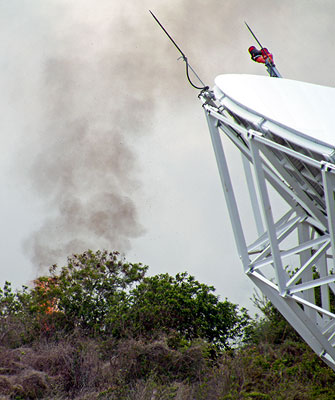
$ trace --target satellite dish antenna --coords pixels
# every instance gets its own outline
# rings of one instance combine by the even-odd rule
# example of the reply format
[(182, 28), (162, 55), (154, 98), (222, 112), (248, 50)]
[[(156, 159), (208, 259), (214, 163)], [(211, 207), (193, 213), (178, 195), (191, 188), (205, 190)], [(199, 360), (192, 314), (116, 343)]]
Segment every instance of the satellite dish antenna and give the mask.
[[(199, 95), (204, 108), (237, 248), (245, 273), (272, 303), (322, 360), (335, 370), (335, 149), (332, 115), (335, 104), (335, 89), (291, 80), (272, 78), (281, 76), (275, 67), (272, 55), (264, 48), (246, 23), (247, 27), (260, 46), (262, 55), (270, 77), (246, 75), (219, 75), (212, 90), (206, 87), (197, 75), (202, 87), (195, 86), (189, 79), (188, 68), (192, 70), (185, 55), (151, 11), (153, 17), (178, 50), (186, 64), (187, 76), (193, 87), (201, 90)], [(240, 150), (257, 232), (251, 243), (246, 243), (245, 226), (249, 221), (243, 221), (236, 200), (222, 141), (224, 136)], [(269, 194), (270, 185), (286, 204), (286, 211), (276, 220), (272, 210), (276, 206)], [(258, 54), (250, 52), (253, 59)]]
[[(334, 303), (335, 289), (334, 259), (335, 253), (335, 143), (332, 118), (335, 101), (335, 89), (291, 80), (249, 75), (221, 75), (216, 78), (209, 103), (206, 92), (200, 94), (205, 112), (238, 252), (246, 274), (312, 348), (331, 368), (335, 370), (335, 307)], [(240, 213), (236, 200), (222, 141), (223, 136), (233, 142), (241, 154), (243, 167), (247, 180), (257, 233), (251, 242), (247, 243), (245, 233), (246, 222)], [(272, 211), (276, 205), (269, 194), (269, 185), (275, 190), (286, 205), (286, 211), (276, 220)]]

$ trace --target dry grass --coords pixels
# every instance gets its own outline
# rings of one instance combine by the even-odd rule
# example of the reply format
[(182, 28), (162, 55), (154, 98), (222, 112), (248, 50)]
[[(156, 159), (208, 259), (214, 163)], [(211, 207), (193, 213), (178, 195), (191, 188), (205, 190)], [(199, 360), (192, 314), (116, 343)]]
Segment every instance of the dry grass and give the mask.
[(63, 340), (56, 342), (44, 340), (29, 347), (21, 347), (14, 349), (0, 346), (0, 395), (4, 395), (19, 399), (60, 398), (93, 399), (148, 398), (173, 398), (172, 394), (185, 393), (186, 386), (181, 385), (183, 381), (195, 382), (208, 370), (208, 363), (204, 353), (204, 346), (199, 343), (180, 351), (169, 348), (166, 340), (147, 341), (130, 339), (118, 342), (114, 340), (103, 342), (78, 335), (74, 335)]
[(113, 339), (106, 341), (85, 337), (78, 332), (59, 341), (43, 340), (39, 341), (30, 346), (25, 346), (14, 349), (0, 346), (0, 399), (46, 399), (61, 400), (65, 399), (86, 400), (246, 400), (304, 400), (315, 399), (322, 400), (335, 399), (335, 374), (320, 362), (314, 354), (302, 343), (286, 342), (280, 345), (261, 344), (236, 351), (225, 353), (212, 361), (208, 355), (208, 347), (202, 342), (195, 342), (192, 346), (177, 349), (168, 347), (169, 340), (165, 337), (151, 341), (130, 339), (119, 341)]

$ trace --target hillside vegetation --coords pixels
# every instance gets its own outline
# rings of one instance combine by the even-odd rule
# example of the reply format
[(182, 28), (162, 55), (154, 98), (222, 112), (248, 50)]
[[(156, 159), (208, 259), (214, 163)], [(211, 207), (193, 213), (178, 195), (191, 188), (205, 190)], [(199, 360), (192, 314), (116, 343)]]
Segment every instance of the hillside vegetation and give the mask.
[(319, 360), (273, 307), (263, 299), (254, 299), (263, 315), (259, 318), (251, 319), (246, 310), (217, 296), (214, 288), (201, 283), (185, 272), (173, 277), (167, 274), (147, 276), (148, 267), (127, 262), (116, 252), (87, 252), (69, 257), (67, 265), (61, 268), (52, 265), (49, 275), (37, 278), (33, 288), (24, 287), (18, 291), (13, 291), (8, 281), (0, 292), (0, 399), (127, 399), (131, 400), (206, 399), (210, 400), (267, 399), (299, 400), (310, 399), (335, 399), (335, 373)]

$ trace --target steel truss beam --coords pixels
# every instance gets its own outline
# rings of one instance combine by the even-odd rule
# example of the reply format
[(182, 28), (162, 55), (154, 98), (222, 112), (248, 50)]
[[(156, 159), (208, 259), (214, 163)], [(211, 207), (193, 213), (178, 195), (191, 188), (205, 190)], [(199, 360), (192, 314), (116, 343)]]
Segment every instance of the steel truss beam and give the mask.
[[(247, 117), (237, 115), (229, 109), (229, 100), (223, 105), (210, 91), (201, 95), (225, 198), (239, 255), (246, 274), (274, 305), (310, 346), (329, 366), (335, 370), (335, 273), (334, 269), (335, 239), (335, 164), (324, 155), (279, 139), (274, 132), (264, 128), (266, 121), (248, 110), (244, 113)], [(222, 135), (228, 137), (241, 152), (257, 233), (251, 244), (247, 244), (244, 231), (222, 142)], [(272, 211), (274, 204), (269, 192), (270, 184), (285, 202), (289, 210), (276, 221)]]

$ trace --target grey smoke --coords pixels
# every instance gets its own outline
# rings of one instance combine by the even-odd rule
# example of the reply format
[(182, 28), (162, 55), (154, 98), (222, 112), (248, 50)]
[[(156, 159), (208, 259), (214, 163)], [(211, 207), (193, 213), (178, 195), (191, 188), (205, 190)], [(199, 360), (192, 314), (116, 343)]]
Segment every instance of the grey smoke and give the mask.
[[(45, 105), (37, 148), (38, 152), (30, 170), (30, 177), (36, 191), (46, 202), (55, 215), (45, 221), (41, 228), (32, 235), (25, 244), (35, 265), (44, 266), (56, 261), (62, 256), (91, 247), (102, 247), (113, 248), (125, 251), (129, 249), (130, 239), (139, 236), (143, 231), (132, 196), (139, 184), (136, 167), (136, 154), (132, 147), (143, 128), (143, 114), (152, 108), (149, 100), (142, 98), (142, 80), (132, 72), (131, 60), (125, 56), (109, 47), (108, 41), (96, 52), (88, 48), (93, 33), (85, 35), (85, 27), (79, 26), (80, 34), (84, 36), (79, 44), (72, 38), (67, 38), (67, 46), (57, 58), (48, 59), (45, 64), (42, 100)], [(143, 71), (139, 66), (136, 71), (141, 75)]]

